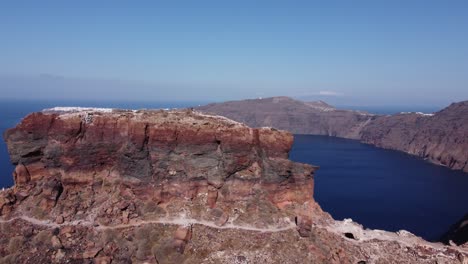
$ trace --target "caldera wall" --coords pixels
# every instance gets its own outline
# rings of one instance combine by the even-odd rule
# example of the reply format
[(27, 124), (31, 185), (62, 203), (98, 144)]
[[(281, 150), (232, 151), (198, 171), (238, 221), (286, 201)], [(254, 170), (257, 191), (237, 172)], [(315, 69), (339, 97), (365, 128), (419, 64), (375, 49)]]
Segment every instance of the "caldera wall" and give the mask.
[(360, 111), (346, 110), (337, 109), (323, 102), (304, 102), (286, 97), (269, 98), (235, 101), (207, 105), (196, 108), (203, 112), (221, 115), (247, 124), (253, 127), (268, 126), (286, 130), (296, 134), (325, 135), (353, 139), (380, 147), (401, 151), (424, 158), (436, 164), (446, 166), (452, 169), (468, 171), (468, 101), (455, 103), (434, 114), (414, 113), (403, 113), (392, 115), (375, 115)]

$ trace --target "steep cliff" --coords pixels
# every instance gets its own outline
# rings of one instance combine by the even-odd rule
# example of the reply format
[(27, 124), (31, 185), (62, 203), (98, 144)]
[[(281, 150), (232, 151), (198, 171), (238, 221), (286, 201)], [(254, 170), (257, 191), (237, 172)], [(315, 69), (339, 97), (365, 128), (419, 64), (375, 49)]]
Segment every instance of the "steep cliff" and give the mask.
[(290, 131), (297, 134), (326, 135), (354, 139), (383, 148), (387, 148), (401, 151), (427, 159), (433, 163), (468, 172), (468, 101), (456, 103), (434, 114), (406, 113), (389, 116), (379, 115), (374, 115), (359, 111), (339, 110), (322, 102), (304, 102), (285, 97), (274, 97), (270, 98), (227, 102), (199, 107), (198, 110), (209, 113), (222, 115), (247, 124), (254, 127), (268, 126)]
[(468, 173), (468, 101), (455, 103), (444, 109), (433, 114), (411, 113), (405, 113), (389, 116), (380, 116), (365, 126), (361, 132), (361, 140), (366, 143), (372, 144), (379, 147), (393, 149), (402, 151), (425, 158), (436, 164), (443, 165), (453, 169), (463, 170)]
[(224, 116), (237, 121), (245, 123), (252, 127), (273, 127), (279, 129), (290, 131), (296, 134), (306, 134), (334, 136), (354, 139), (358, 139), (362, 127), (373, 118), (373, 115), (365, 112), (357, 111), (339, 110), (323, 102), (303, 102), (287, 97), (274, 97), (270, 98), (237, 101), (233, 101), (203, 106), (196, 108), (200, 111)]
[(404, 231), (397, 233), (367, 230), (350, 221), (335, 221), (313, 201), (313, 174), (316, 168), (309, 165), (291, 162), (287, 159), (293, 140), (291, 133), (268, 128), (253, 129), (229, 119), (188, 111), (167, 111), (57, 108), (27, 116), (17, 127), (9, 130), (4, 134), (13, 163), (16, 167), (14, 174), (15, 186), (0, 192), (0, 262), (9, 263), (254, 263), (430, 263), (436, 261), (448, 263), (465, 263), (468, 257), (466, 248), (429, 243)]

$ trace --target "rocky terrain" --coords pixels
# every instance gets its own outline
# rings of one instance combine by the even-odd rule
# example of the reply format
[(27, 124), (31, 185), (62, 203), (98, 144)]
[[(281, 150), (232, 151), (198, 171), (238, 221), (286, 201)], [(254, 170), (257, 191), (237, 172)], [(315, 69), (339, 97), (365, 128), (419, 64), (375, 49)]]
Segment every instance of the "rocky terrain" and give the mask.
[(398, 150), (425, 158), (434, 163), (446, 166), (453, 169), (463, 170), (468, 173), (468, 101), (455, 103), (433, 114), (411, 113), (405, 113), (389, 116), (380, 116), (365, 126), (361, 132), (361, 141), (380, 147)]
[(468, 101), (453, 104), (446, 108), (433, 114), (413, 113), (403, 113), (391, 116), (385, 115), (375, 115), (360, 111), (342, 110), (337, 109), (323, 102), (304, 102), (285, 97), (274, 97), (270, 98), (227, 102), (203, 106), (196, 109), (203, 112), (221, 115), (247, 124), (253, 127), (272, 127), (290, 131), (297, 134), (326, 135), (354, 139), (383, 148), (398, 150), (427, 159), (433, 163), (468, 172)]
[(458, 245), (460, 244), (467, 243), (468, 241), (468, 214), (466, 214), (462, 219), (452, 226), (450, 230), (445, 234), (442, 236), (440, 240), (448, 244), (452, 242)]
[(317, 205), (313, 198), (314, 166), (289, 161), (287, 156), (294, 139), (290, 133), (268, 128), (254, 129), (223, 117), (207, 115), (191, 111), (135, 111), (104, 109), (57, 108), (28, 115), (17, 127), (9, 130), (4, 135), (12, 161), (16, 167), (14, 174), (15, 186), (0, 192), (0, 263), (312, 263), (468, 263), (468, 246), (449, 246), (427, 242), (405, 231), (396, 233), (374, 230), (363, 230), (361, 226), (349, 220), (335, 221)]

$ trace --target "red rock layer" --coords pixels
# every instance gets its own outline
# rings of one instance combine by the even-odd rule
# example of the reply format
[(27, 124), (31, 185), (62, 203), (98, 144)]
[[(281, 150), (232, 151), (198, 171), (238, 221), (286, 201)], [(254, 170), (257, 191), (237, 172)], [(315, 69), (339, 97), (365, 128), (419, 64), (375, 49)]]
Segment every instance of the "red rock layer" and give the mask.
[(17, 187), (37, 182), (56, 181), (59, 189), (77, 185), (91, 185), (101, 182), (121, 183), (131, 186), (133, 190), (138, 190), (137, 195), (151, 199), (159, 203), (167, 203), (173, 199), (193, 199), (200, 194), (209, 194), (211, 208), (218, 201), (224, 203), (251, 200), (255, 197), (268, 200), (279, 208), (292, 204), (302, 204), (310, 200), (313, 195), (313, 166), (291, 162), (287, 158), (294, 139), (290, 133), (267, 128), (253, 129), (241, 124), (219, 117), (207, 116), (187, 111), (183, 112), (149, 111), (115, 111), (111, 113), (93, 112), (56, 112), (52, 111), (30, 114), (17, 127), (9, 130), (4, 134), (12, 161), (16, 166), (14, 177)]

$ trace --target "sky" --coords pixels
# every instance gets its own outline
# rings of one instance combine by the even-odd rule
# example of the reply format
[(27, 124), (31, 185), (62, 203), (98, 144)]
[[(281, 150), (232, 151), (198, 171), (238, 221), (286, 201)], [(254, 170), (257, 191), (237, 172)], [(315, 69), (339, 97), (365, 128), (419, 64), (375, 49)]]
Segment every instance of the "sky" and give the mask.
[(306, 100), (321, 100), (351, 105), (445, 105), (455, 101), (468, 100), (468, 1), (447, 0), (435, 1), (382, 1), (378, 0), (366, 1), (260, 1), (176, 1), (22, 1), (0, 2), (0, 98), (45, 99), (141, 100), (146, 101), (219, 101), (284, 95)]

